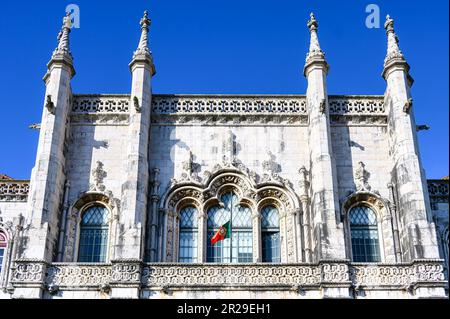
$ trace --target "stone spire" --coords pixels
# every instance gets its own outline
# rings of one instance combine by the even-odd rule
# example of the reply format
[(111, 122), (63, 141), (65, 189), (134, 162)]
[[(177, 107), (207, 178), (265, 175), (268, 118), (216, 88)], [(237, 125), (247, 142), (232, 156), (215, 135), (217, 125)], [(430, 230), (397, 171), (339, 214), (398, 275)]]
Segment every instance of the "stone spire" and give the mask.
[(155, 70), (152, 56), (151, 52), (149, 48), (149, 43), (148, 39), (149, 27), (151, 25), (151, 21), (148, 16), (148, 11), (145, 11), (143, 16), (140, 22), (141, 30), (141, 35), (139, 43), (137, 50), (133, 53), (133, 59), (130, 65), (130, 68), (135, 62), (139, 61), (149, 63), (152, 69), (152, 75), (155, 75)]
[(65, 17), (63, 19), (63, 24), (61, 30), (58, 35), (57, 39), (58, 41), (58, 45), (54, 52), (53, 53), (53, 57), (59, 54), (60, 55), (66, 55), (72, 58), (71, 51), (70, 53), (69, 39), (69, 35), (71, 31), (72, 23), (70, 15), (70, 13), (67, 13)]
[(134, 53), (134, 58), (138, 55), (151, 55), (151, 51), (149, 49), (148, 44), (148, 40), (149, 26), (151, 25), (151, 21), (148, 17), (148, 11), (145, 11), (143, 17), (140, 22), (141, 28), (141, 36), (139, 44), (137, 49)]
[(308, 66), (317, 62), (324, 64), (326, 66), (326, 70), (328, 70), (328, 66), (325, 59), (325, 53), (321, 50), (318, 38), (317, 29), (318, 31), (318, 22), (315, 17), (313, 12), (310, 15), (310, 19), (307, 24), (311, 34), (309, 51), (306, 56), (305, 73)]
[(386, 19), (384, 26), (386, 31), (388, 43), (387, 48), (387, 53), (384, 62), (384, 69), (382, 75), (385, 79), (387, 70), (392, 66), (401, 64), (405, 66), (406, 71), (408, 74), (408, 79), (412, 82), (413, 81), (409, 74), (409, 66), (405, 59), (403, 54), (400, 49), (398, 44), (399, 40), (395, 32), (394, 27), (394, 20), (387, 14)]
[(404, 60), (404, 57), (398, 45), (399, 41), (394, 29), (394, 21), (388, 14), (386, 17), (386, 21), (384, 25), (388, 39), (388, 43), (387, 54), (384, 63), (385, 66), (394, 59)]

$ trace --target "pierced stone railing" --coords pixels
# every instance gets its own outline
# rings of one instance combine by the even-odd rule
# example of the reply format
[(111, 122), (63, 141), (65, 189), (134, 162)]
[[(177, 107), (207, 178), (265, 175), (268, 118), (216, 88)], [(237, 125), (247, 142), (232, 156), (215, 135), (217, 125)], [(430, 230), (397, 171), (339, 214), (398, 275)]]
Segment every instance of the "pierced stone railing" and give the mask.
[(28, 197), (29, 189), (29, 181), (23, 181), (5, 180), (0, 182), (0, 201), (13, 201), (26, 202)]
[(443, 180), (445, 179), (441, 180), (428, 180), (427, 182), (428, 186), (428, 190), (431, 204), (442, 203), (448, 203), (449, 199), (449, 180)]
[(238, 114), (242, 115), (267, 114), (306, 115), (307, 111), (306, 106), (306, 100), (305, 96), (281, 95), (260, 96), (244, 95), (153, 95), (153, 101), (152, 112), (156, 114), (174, 115), (179, 114)]
[(241, 287), (258, 286), (278, 286), (307, 285), (318, 285), (321, 281), (321, 268), (316, 265), (266, 265), (244, 264), (240, 265), (220, 264), (189, 264), (185, 265), (175, 264), (162, 265), (152, 264), (143, 267), (142, 277), (141, 281), (144, 286), (151, 287), (165, 286), (176, 287), (213, 286), (237, 286)]
[(229, 287), (277, 287), (289, 289), (293, 287), (319, 287), (327, 284), (363, 288), (381, 288), (385, 287), (403, 289), (420, 285), (445, 286), (442, 260), (417, 260), (411, 263), (393, 264), (372, 264), (350, 263), (343, 261), (324, 261), (317, 264), (177, 264), (158, 263), (144, 264), (137, 261), (121, 261), (110, 264), (89, 264), (61, 263), (47, 264), (41, 261), (25, 260), (18, 260), (14, 271), (12, 283), (14, 287), (21, 287), (41, 282), (47, 286), (57, 286), (61, 289), (74, 289), (90, 287), (100, 288), (105, 285), (117, 285), (136, 284), (143, 288), (170, 288), (215, 287), (219, 289)]
[(129, 113), (130, 95), (74, 95), (72, 107), (72, 113), (79, 114), (100, 113), (104, 113), (108, 114), (113, 113)]
[[(307, 103), (305, 95), (166, 95), (154, 94), (152, 102), (152, 113), (162, 115), (191, 114), (232, 114), (251, 115), (258, 114), (307, 115)], [(330, 115), (385, 115), (384, 96), (336, 96), (330, 95), (329, 99)], [(130, 95), (74, 95), (72, 113), (128, 113), (130, 104)]]
[(386, 115), (383, 96), (329, 96), (329, 101), (330, 115), (358, 115), (362, 116), (366, 115), (378, 115), (382, 116)]
[(92, 287), (101, 286), (107, 284), (111, 281), (112, 271), (111, 264), (52, 264), (47, 270), (45, 281), (47, 285), (53, 284), (62, 287), (68, 287), (72, 286), (77, 287)]

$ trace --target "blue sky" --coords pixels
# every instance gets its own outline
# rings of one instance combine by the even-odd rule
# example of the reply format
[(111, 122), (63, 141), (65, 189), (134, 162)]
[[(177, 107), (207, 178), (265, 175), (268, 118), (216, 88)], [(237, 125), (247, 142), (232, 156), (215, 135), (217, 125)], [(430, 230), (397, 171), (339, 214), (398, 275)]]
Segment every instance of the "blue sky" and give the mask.
[(280, 0), (276, 1), (252, 0), (207, 0), (99, 1), (76, 0), (71, 1), (2, 1), (0, 13), (0, 117), (0, 171), (18, 179), (29, 179), (37, 147), (38, 131), (28, 129), (28, 124), (40, 122), (45, 89), (42, 78), (46, 71), (46, 65), (56, 45), (56, 38), (66, 6), (73, 2), (81, 8), (81, 28), (73, 30), (70, 38), (77, 74), (72, 83), (74, 93), (128, 93), (132, 84), (128, 64), (139, 40), (139, 21), (145, 8), (149, 10), (152, 21), (150, 40), (157, 71), (153, 81), (153, 93), (200, 93), (305, 94), (307, 82), (301, 73), (309, 42), (309, 35), (306, 25), (310, 12), (314, 11), (319, 22), (319, 40), (329, 63), (328, 94), (384, 94), (385, 82), (381, 77), (382, 65), (386, 50), (386, 38), (384, 29), (369, 29), (365, 27), (367, 5), (373, 3), (380, 7), (383, 25), (387, 12), (393, 17), (401, 48), (411, 67), (411, 74), (415, 80), (412, 92), (417, 123), (430, 125), (432, 130), (419, 132), (421, 155), (428, 178), (440, 178), (448, 173), (449, 50), (448, 33), (449, 27), (448, 0), (430, 1), (360, 1)]

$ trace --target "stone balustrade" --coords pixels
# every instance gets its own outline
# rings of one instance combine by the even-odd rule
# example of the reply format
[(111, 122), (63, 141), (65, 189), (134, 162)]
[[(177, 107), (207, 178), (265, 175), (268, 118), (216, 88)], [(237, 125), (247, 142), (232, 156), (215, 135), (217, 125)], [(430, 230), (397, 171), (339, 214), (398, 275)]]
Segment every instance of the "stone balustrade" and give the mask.
[(270, 95), (265, 96), (237, 95), (154, 95), (152, 111), (157, 114), (284, 114), (299, 115), (307, 113), (305, 96), (283, 95)]
[[(152, 122), (157, 124), (176, 125), (199, 123), (205, 124), (246, 125), (308, 125), (308, 108), (306, 95), (182, 95), (174, 95), (154, 94), (152, 98)], [(74, 95), (71, 121), (75, 124), (128, 124), (126, 116), (130, 113), (131, 95)], [(329, 110), (332, 124), (347, 123), (386, 124), (386, 115), (383, 96), (333, 96), (329, 97)]]
[[(225, 95), (164, 95), (154, 94), (152, 101), (152, 112), (159, 115), (192, 114), (268, 114), (293, 115), (307, 115), (307, 101), (304, 95)], [(385, 115), (384, 96), (336, 96), (330, 95), (329, 100), (330, 114), (335, 115)], [(130, 95), (74, 95), (72, 113), (125, 113), (129, 111)]]
[(2, 180), (4, 181), (0, 181), (0, 201), (4, 201), (13, 202), (15, 201), (20, 202), (26, 202), (28, 197), (29, 189), (29, 181)]
[(384, 104), (384, 96), (329, 96), (329, 101), (330, 115), (359, 115), (363, 116), (374, 115), (386, 115)]
[(441, 179), (443, 180), (428, 180), (427, 182), (428, 186), (428, 190), (430, 201), (432, 205), (432, 206), (437, 203), (448, 203), (449, 199), (449, 182), (448, 178), (447, 180)]
[(57, 286), (61, 289), (73, 289), (90, 287), (99, 289), (105, 285), (124, 284), (137, 282), (141, 288), (157, 289), (162, 288), (214, 287), (218, 288), (243, 287), (316, 288), (325, 285), (338, 285), (368, 288), (408, 288), (419, 284), (441, 286), (445, 285), (442, 260), (416, 260), (410, 263), (392, 264), (350, 263), (346, 261), (323, 261), (317, 264), (196, 264), (156, 263), (148, 264), (137, 261), (119, 261), (110, 263), (98, 264), (59, 263), (47, 264), (41, 261), (25, 260), (18, 260), (13, 274), (12, 283), (14, 287), (26, 286), (34, 283), (41, 282), (47, 286)]
[(78, 114), (83, 113), (129, 113), (130, 95), (74, 95), (72, 106), (72, 113)]

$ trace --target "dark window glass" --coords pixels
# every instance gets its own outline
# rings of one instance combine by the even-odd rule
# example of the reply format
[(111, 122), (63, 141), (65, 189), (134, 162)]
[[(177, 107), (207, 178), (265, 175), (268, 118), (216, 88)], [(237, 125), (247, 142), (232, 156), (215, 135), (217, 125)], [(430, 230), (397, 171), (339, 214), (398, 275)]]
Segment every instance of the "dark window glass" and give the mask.
[(367, 206), (362, 205), (354, 208), (350, 211), (350, 221), (351, 237), (353, 260), (355, 262), (379, 262), (380, 260), (379, 240), (378, 231), (377, 220), (375, 212)]
[(84, 211), (80, 227), (80, 234), (78, 260), (80, 262), (106, 262), (108, 243), (108, 218), (109, 214), (107, 209), (102, 206), (93, 206)]

